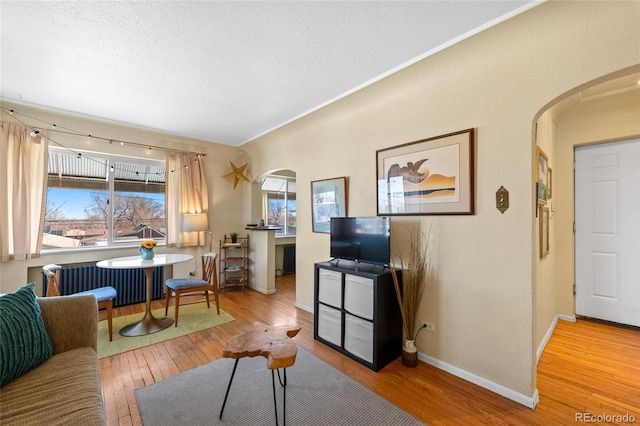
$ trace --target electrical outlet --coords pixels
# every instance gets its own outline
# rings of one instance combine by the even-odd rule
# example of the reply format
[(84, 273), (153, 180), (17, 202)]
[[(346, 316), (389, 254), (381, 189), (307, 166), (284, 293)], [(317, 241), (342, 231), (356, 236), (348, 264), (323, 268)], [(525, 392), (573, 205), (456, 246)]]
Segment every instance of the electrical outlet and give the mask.
[(435, 332), (435, 323), (431, 322), (428, 322), (423, 320), (422, 322), (421, 320), (421, 326), (427, 329), (428, 331)]

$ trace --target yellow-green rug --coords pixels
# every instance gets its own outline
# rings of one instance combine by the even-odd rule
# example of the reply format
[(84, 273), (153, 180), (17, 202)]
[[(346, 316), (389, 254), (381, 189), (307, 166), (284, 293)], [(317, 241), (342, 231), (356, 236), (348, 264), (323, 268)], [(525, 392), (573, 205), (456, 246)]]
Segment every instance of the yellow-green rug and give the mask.
[[(232, 316), (220, 309), (220, 314), (218, 315), (215, 308), (215, 303), (211, 302), (211, 308), (207, 309), (206, 302), (180, 305), (178, 327), (172, 325), (166, 329), (146, 336), (126, 337), (120, 335), (119, 331), (122, 327), (140, 320), (144, 314), (140, 313), (113, 318), (113, 341), (109, 342), (108, 331), (108, 325), (106, 320), (99, 321), (98, 334), (98, 357), (103, 358), (160, 342), (226, 323), (235, 320)], [(152, 310), (154, 317), (164, 317), (164, 308)], [(169, 308), (168, 317), (174, 318), (174, 308), (171, 304)]]

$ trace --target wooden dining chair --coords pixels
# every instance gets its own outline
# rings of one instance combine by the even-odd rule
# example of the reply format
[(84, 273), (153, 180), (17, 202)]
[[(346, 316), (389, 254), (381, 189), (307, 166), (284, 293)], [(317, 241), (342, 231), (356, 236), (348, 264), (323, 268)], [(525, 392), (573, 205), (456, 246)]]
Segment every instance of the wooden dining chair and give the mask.
[(207, 303), (207, 308), (210, 308), (209, 292), (213, 293), (218, 315), (220, 312), (219, 303), (218, 283), (216, 261), (217, 255), (214, 253), (206, 253), (202, 255), (202, 266), (203, 274), (202, 278), (197, 278), (193, 277), (187, 278), (173, 278), (166, 280), (166, 287), (165, 316), (168, 314), (169, 303), (172, 293), (175, 294), (175, 315), (174, 319), (175, 325), (177, 328), (179, 315), (180, 295), (183, 293), (191, 293), (204, 292)]
[[(112, 341), (112, 314), (113, 300), (117, 297), (117, 293), (116, 289), (110, 286), (106, 286), (72, 294), (67, 296), (72, 296), (84, 294), (92, 294), (96, 298), (98, 305), (98, 310), (105, 308), (107, 312), (107, 316), (109, 335), (109, 340)], [(46, 296), (60, 296), (59, 286), (60, 280), (60, 274), (61, 266), (54, 264), (51, 264), (43, 266), (42, 270), (47, 279), (47, 289)]]

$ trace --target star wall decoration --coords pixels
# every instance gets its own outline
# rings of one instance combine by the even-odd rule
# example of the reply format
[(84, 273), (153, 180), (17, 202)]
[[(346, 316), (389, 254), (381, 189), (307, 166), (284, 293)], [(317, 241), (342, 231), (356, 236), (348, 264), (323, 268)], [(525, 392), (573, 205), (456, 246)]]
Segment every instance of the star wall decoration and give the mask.
[(245, 168), (246, 170), (247, 164), (245, 164), (239, 167), (236, 166), (230, 161), (231, 166), (233, 171), (223, 176), (224, 178), (228, 178), (233, 179), (234, 190), (240, 180), (251, 182), (244, 174)]

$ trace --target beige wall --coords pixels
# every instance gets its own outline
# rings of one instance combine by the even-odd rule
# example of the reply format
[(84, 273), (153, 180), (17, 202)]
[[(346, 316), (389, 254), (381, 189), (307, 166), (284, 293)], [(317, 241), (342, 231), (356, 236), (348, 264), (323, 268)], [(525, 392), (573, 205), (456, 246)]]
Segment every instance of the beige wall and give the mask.
[[(419, 317), (436, 323), (436, 334), (422, 333), (417, 343), (420, 352), (527, 398), (534, 395), (535, 377), (534, 295), (538, 262), (533, 176), (533, 124), (546, 105), (573, 88), (607, 74), (640, 63), (639, 2), (549, 2), (458, 44), (339, 101), (241, 147), (255, 175), (276, 168), (289, 168), (298, 174), (297, 305), (309, 309), (313, 303), (313, 263), (329, 258), (329, 235), (310, 232), (309, 181), (340, 176), (349, 177), (349, 212), (351, 216), (376, 214), (375, 150), (471, 127), (477, 128), (476, 215), (470, 216), (420, 217), (422, 223), (432, 223), (438, 251), (438, 284), (427, 290)], [(494, 208), (495, 191), (503, 184), (510, 192), (510, 208), (504, 215)], [(394, 224), (406, 219), (394, 218)]]
[[(125, 134), (180, 149), (205, 148), (210, 196), (210, 217), (215, 239), (256, 219), (259, 209), (252, 196), (255, 185), (242, 184), (234, 191), (229, 180), (220, 177), (229, 171), (228, 161), (248, 165), (247, 173), (252, 179), (270, 170), (286, 168), (297, 173), (297, 306), (313, 310), (313, 263), (329, 258), (329, 235), (311, 232), (309, 181), (341, 176), (349, 177), (349, 214), (355, 216), (376, 215), (375, 150), (472, 127), (477, 129), (476, 182), (476, 215), (415, 217), (426, 225), (431, 223), (437, 251), (437, 284), (427, 290), (418, 318), (436, 323), (436, 333), (422, 333), (416, 343), (421, 353), (494, 390), (525, 403), (535, 395), (536, 306), (547, 302), (536, 299), (538, 260), (533, 178), (534, 122), (550, 102), (578, 86), (618, 70), (640, 64), (640, 2), (548, 2), (432, 56), (373, 85), (241, 147), (238, 151), (229, 147), (136, 130)], [(53, 262), (89, 261), (132, 254), (124, 249), (48, 256), (32, 261), (0, 263), (1, 291), (12, 290), (26, 280), (28, 267)], [(495, 207), (495, 192), (502, 184), (510, 191), (510, 209), (502, 215)], [(107, 123), (101, 130), (113, 135), (121, 128)], [(556, 229), (560, 228), (560, 213), (553, 220)], [(409, 218), (393, 217), (394, 226)], [(544, 317), (553, 310), (543, 305)], [(556, 200), (563, 195), (560, 189), (553, 194)], [(560, 152), (553, 161), (559, 169)], [(563, 177), (554, 174), (556, 183)], [(564, 300), (557, 303), (564, 310)]]

